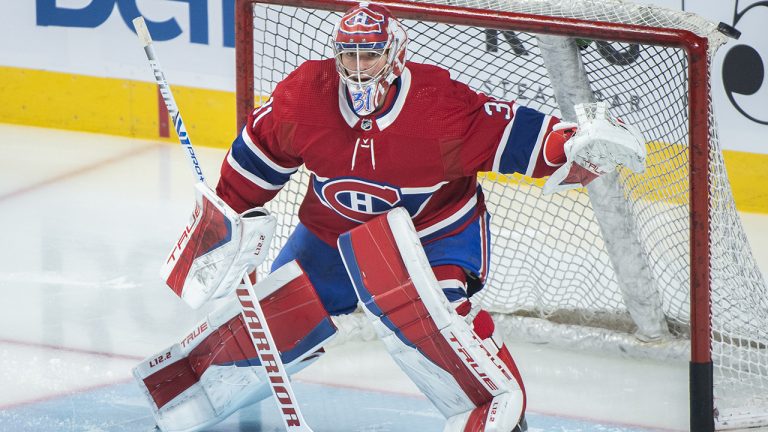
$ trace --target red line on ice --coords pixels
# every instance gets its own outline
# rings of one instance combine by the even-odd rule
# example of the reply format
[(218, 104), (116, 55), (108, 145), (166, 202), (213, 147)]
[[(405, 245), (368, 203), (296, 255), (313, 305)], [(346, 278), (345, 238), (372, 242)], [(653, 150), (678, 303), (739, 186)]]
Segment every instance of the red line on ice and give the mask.
[(49, 344), (33, 342), (4, 339), (0, 338), (0, 344), (4, 344), (17, 345), (26, 347), (47, 349), (82, 354), (120, 359), (140, 361), (144, 359), (144, 357), (106, 352), (93, 350), (67, 347)]
[[(62, 397), (84, 393), (103, 388), (132, 381), (130, 377), (110, 381), (105, 383), (96, 384), (79, 388), (65, 390), (39, 397), (5, 404), (0, 404), (0, 410), (5, 410), (33, 404), (40, 403)], [(31, 348), (39, 348), (100, 357), (139, 361), (143, 359), (143, 357), (76, 348), (59, 346), (48, 344), (4, 339), (0, 339), (0, 344), (13, 345), (21, 346)]]
[(0, 196), (0, 202), (28, 193), (52, 184), (90, 172), (111, 164), (124, 161), (126, 159), (140, 155), (148, 151), (153, 150), (165, 145), (161, 143), (156, 144), (131, 150), (106, 159), (100, 160), (73, 170), (41, 181), (4, 194)]

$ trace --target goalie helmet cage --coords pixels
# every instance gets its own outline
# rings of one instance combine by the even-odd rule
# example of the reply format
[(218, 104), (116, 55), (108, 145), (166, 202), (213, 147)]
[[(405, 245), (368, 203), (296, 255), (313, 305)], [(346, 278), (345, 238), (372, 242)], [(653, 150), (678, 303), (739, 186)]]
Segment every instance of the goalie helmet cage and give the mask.
[[(487, 285), (476, 297), (496, 318), (506, 337), (550, 342), (576, 348), (670, 361), (690, 361), (690, 427), (693, 432), (768, 425), (768, 293), (736, 212), (718, 141), (711, 104), (709, 70), (714, 51), (726, 41), (718, 26), (689, 13), (608, 0), (446, 0), (429, 3), (380, 0), (404, 22), (409, 35), (409, 59), (449, 68), (452, 77), (501, 100), (511, 100), (572, 121), (575, 103), (608, 99), (616, 116), (642, 129), (648, 141), (648, 170), (642, 175), (621, 169), (592, 183), (588, 188), (542, 197), (541, 182), (521, 176), (480, 175), (492, 219), (494, 242)], [(330, 34), (341, 13), (357, 2), (337, 0), (271, 0), (267, 2), (236, 1), (237, 117), (240, 130), (253, 106), (266, 99), (280, 81), (304, 60), (331, 58)], [(268, 206), (279, 216), (275, 244), (263, 273), (296, 224), (298, 206), (308, 186), (309, 173), (301, 169)]]

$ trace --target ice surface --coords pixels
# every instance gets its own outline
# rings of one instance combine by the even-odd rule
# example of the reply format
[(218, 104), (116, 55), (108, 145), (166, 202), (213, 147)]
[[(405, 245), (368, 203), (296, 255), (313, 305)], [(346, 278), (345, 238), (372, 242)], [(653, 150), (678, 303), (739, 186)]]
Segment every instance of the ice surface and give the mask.
[[(130, 374), (130, 368), (144, 357), (175, 342), (209, 311), (205, 308), (192, 312), (165, 287), (158, 274), (161, 264), (193, 207), (192, 177), (178, 145), (107, 136), (0, 124), (0, 240), (0, 431), (142, 431), (153, 427), (151, 413)], [(688, 369), (686, 363), (670, 364), (648, 361), (630, 361), (559, 350), (550, 346), (514, 343), (509, 344), (525, 378), (529, 396), (529, 431), (538, 432), (688, 430)], [(330, 348), (324, 357), (296, 377), (296, 391), (307, 419), (316, 431), (440, 431), (443, 419), (393, 363), (379, 342), (357, 342)], [(266, 401), (238, 413), (210, 430), (218, 431), (282, 431), (273, 401)], [(745, 214), (745, 225), (763, 269), (768, 268), (768, 216)], [(198, 149), (198, 155), (211, 185), (215, 182), (224, 150)]]

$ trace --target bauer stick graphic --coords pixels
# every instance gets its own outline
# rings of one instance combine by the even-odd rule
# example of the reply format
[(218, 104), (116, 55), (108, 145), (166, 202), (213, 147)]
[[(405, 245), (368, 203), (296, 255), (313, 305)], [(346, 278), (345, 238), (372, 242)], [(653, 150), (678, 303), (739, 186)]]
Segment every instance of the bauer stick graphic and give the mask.
[[(267, 378), (268, 383), (280, 410), (283, 421), (287, 430), (294, 431), (312, 432), (311, 428), (307, 425), (302, 415), (282, 360), (247, 272), (243, 276), (243, 287), (236, 289), (236, 295), (241, 305), (244, 322)], [(199, 182), (205, 183), (205, 179), (169, 85), (160, 66), (152, 44), (152, 40), (143, 17), (139, 16), (132, 21), (147, 57), (181, 144), (185, 149), (189, 159), (191, 169)]]

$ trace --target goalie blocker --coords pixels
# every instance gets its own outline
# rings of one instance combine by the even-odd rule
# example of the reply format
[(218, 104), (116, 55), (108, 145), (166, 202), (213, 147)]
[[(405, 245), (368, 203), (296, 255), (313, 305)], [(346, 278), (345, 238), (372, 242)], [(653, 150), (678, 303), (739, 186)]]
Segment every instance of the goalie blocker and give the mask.
[(466, 302), (457, 309), (472, 319), (473, 329), (446, 299), (428, 261), (409, 216), (403, 208), (397, 208), (342, 235), (337, 242), (344, 263), (367, 316), (397, 363), (447, 419), (445, 432), (526, 431), (524, 416), (525, 394), (519, 373), (505, 346), (495, 342), (489, 334), (478, 335), (479, 326), (492, 332), (492, 321), (486, 312), (470, 314)]
[(237, 214), (204, 183), (200, 182), (195, 185), (196, 195), (196, 206), (187, 225), (169, 254), (161, 273), (168, 286), (191, 307), (196, 309), (209, 300), (219, 298), (231, 293), (240, 282), (244, 274), (253, 270), (266, 258), (276, 225), (276, 219), (266, 209), (259, 207), (248, 210), (241, 214)]

